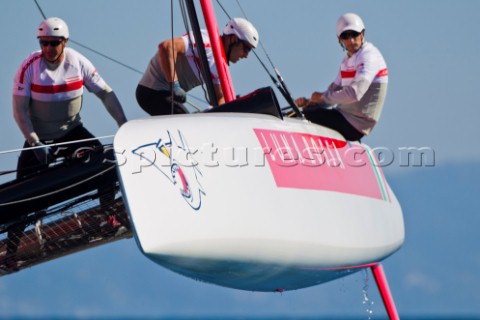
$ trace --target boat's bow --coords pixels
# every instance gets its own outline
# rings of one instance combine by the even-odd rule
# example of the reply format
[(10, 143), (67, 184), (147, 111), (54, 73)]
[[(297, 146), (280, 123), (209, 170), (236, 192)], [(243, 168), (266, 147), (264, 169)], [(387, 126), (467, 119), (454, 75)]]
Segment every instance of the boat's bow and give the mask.
[(347, 143), (334, 131), (296, 119), (283, 120), (268, 115), (233, 113), (202, 114), (166, 116), (130, 121), (119, 130), (114, 143), (125, 200), (133, 223), (137, 240), (142, 251), (152, 260), (170, 269), (193, 278), (225, 286), (248, 290), (268, 291), (296, 289), (314, 285), (340, 277), (384, 259), (400, 247), (404, 238), (402, 211), (368, 147), (357, 143)]

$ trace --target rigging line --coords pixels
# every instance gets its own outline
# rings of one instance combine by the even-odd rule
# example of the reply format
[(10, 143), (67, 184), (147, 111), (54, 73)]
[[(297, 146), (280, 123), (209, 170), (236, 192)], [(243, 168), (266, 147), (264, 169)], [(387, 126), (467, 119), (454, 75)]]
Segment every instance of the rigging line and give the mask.
[[(94, 201), (98, 199), (98, 193), (94, 191), (91, 191), (90, 193), (73, 200), (54, 207), (51, 210), (49, 207), (49, 209), (45, 216), (46, 217), (52, 216), (58, 214), (62, 214), (62, 216), (64, 216), (76, 212), (72, 211), (68, 212), (67, 210), (71, 209), (75, 207), (80, 207), (80, 205), (85, 205), (87, 201)], [(93, 204), (91, 207), (93, 208)]]
[(36, 1), (38, 0), (34, 0), (35, 3), (41, 14), (44, 19), (46, 19), (46, 16), (40, 6), (38, 2)]
[(3, 175), (9, 174), (17, 172), (17, 170), (10, 170), (6, 171), (2, 171), (0, 172), (0, 176)]
[[(190, 24), (187, 14), (187, 10), (185, 7), (185, 1), (183, 0), (179, 0), (181, 8), (183, 23), (190, 42), (192, 53), (195, 57), (194, 46), (194, 44), (192, 40), (191, 33), (193, 29)], [(209, 98), (209, 96), (205, 87), (205, 81), (202, 76), (203, 74), (195, 58), (195, 63), (194, 63), (198, 73), (200, 75), (200, 79), (199, 79), (202, 84), (201, 86), (200, 86), (204, 94), (204, 98), (208, 105), (213, 105)], [(199, 55), (198, 50), (197, 48), (197, 55)], [(196, 99), (200, 100), (199, 98)]]
[[(186, 12), (185, 4), (183, 0), (179, 0), (179, 4), (182, 17), (182, 21), (184, 25), (185, 31), (189, 38), (190, 42), (190, 47), (192, 51), (193, 53), (194, 51), (193, 46), (193, 42), (191, 36), (190, 30), (191, 30)], [(200, 76), (200, 80), (202, 83), (201, 88), (204, 94), (204, 98), (203, 99), (199, 98), (192, 94), (188, 92), (186, 93), (189, 97), (194, 99), (195, 100), (203, 102), (207, 101), (207, 104), (210, 104), (207, 93), (204, 87), (203, 80)], [(173, 31), (173, 15), (172, 18), (172, 27), (171, 25), (172, 31), (172, 40), (174, 36)], [(197, 67), (197, 70), (198, 74), (202, 74), (201, 73), (198, 66), (195, 62), (195, 66)], [(186, 101), (187, 104), (194, 105), (194, 104), (188, 101)], [(197, 107), (194, 108), (197, 109)]]
[[(277, 79), (275, 79), (266, 66), (260, 58), (256, 52), (255, 48), (254, 50), (251, 51), (255, 56), (263, 68), (279, 91), (285, 96), (285, 91), (281, 86), (281, 85)], [(260, 41), (259, 42), (265, 55), (266, 55), (273, 69), (274, 67), (273, 63), (269, 57), (263, 44), (260, 39)], [(231, 20), (232, 19), (225, 8), (220, 2), (220, 0), (216, 0), (218, 4), (227, 17)], [(237, 0), (237, 2), (245, 18), (248, 20), (248, 19), (245, 12), (240, 4)]]
[(242, 13), (246, 19), (248, 19), (246, 13), (240, 3), (239, 0), (236, 0), (237, 4), (242, 12)]
[[(69, 39), (69, 41), (77, 45), (93, 52), (107, 59), (120, 65), (137, 73), (142, 74), (144, 73), (128, 65), (117, 60), (98, 51), (80, 43), (71, 39)], [(34, 0), (35, 3), (43, 18), (43, 19), (47, 19), (46, 16), (37, 0)]]
[[(113, 62), (117, 63), (117, 64), (137, 73), (143, 75), (143, 72), (117, 60), (98, 51), (69, 38), (69, 41), (76, 45), (77, 45), (88, 50), (105, 58)], [(47, 19), (47, 18), (40, 5), (37, 0), (34, 0), (35, 3), (43, 18), (43, 19)], [(192, 95), (187, 93), (190, 96), (199, 100), (203, 101), (205, 101)], [(173, 26), (172, 29), (173, 31)]]
[(203, 109), (189, 101), (186, 101), (187, 105), (188, 104), (199, 112), (201, 112)]
[(66, 187), (40, 195), (36, 196), (32, 196), (32, 197), (15, 201), (13, 201), (6, 203), (2, 203), (1, 202), (0, 207), (10, 205), (16, 204), (29, 201), (38, 199), (44, 197), (56, 194), (63, 191), (68, 190), (81, 184), (91, 180), (105, 173), (110, 170), (115, 169), (115, 165), (112, 166), (107, 168), (95, 174), (76, 183), (70, 185)]
[[(125, 67), (139, 74), (144, 74), (141, 71), (127, 65), (119, 61), (105, 55), (95, 50), (81, 44), (71, 39), (70, 40), (71, 42), (86, 49), (91, 51), (104, 57), (115, 62), (120, 65)], [(46, 15), (44, 13), (37, 0), (34, 0), (35, 3), (41, 14), (44, 19), (46, 19)], [(205, 101), (188, 93), (186, 94), (193, 98), (201, 101)], [(173, 18), (172, 19), (172, 39), (173, 37)], [(173, 11), (173, 0), (172, 1), (172, 9)], [(173, 12), (172, 11), (172, 16), (173, 16)]]
[[(192, 53), (194, 53), (193, 44), (193, 43), (190, 32), (190, 28), (187, 15), (186, 13), (185, 4), (183, 0), (179, 0), (179, 4), (183, 22), (186, 34), (188, 35), (190, 42)], [(209, 101), (207, 93), (204, 87), (204, 85), (202, 77), (200, 77), (200, 81), (202, 82), (201, 88), (204, 94), (204, 95), (203, 99), (196, 96), (188, 92), (186, 92), (187, 96), (194, 99), (195, 100), (203, 102), (207, 102), (207, 104), (211, 104)], [(171, 36), (173, 40), (174, 37), (173, 26), (173, 14), (172, 12), (171, 21), (172, 21), (171, 28), (172, 32)], [(195, 62), (195, 66), (197, 67), (197, 71), (201, 76), (201, 72), (199, 69), (197, 64)], [(185, 102), (188, 104), (194, 105), (188, 101)], [(197, 109), (197, 107), (194, 108)]]
[[(174, 95), (173, 84), (175, 79), (176, 71), (176, 61), (175, 54), (174, 35), (174, 29), (173, 18), (174, 14), (173, 9), (173, 0), (171, 0), (170, 3), (170, 24), (171, 34), (172, 50), (171, 50), (173, 60), (174, 58), (173, 65), (174, 66), (173, 70), (171, 70), (172, 74), (171, 75), (172, 79), (171, 96), (171, 112), (170, 114), (174, 115)], [(160, 54), (160, 47), (159, 49), (159, 56)]]
[(96, 53), (96, 54), (101, 56), (124, 67), (139, 74), (143, 74), (143, 72), (117, 60), (98, 51), (80, 43), (71, 39), (69, 39), (69, 41), (92, 52)]
[[(105, 139), (112, 138), (114, 137), (114, 135), (111, 135), (107, 136), (97, 137), (79, 140), (75, 140), (59, 143), (52, 144), (46, 145), (49, 147), (54, 147), (58, 146), (71, 144), (81, 142), (85, 142), (89, 141)], [(34, 147), (24, 148), (8, 150), (4, 151), (0, 151), (0, 155), (2, 154), (6, 154), (11, 153), (20, 152), (24, 150), (31, 150), (40, 148), (44, 148), (44, 146), (38, 146)]]
[[(275, 84), (289, 104), (290, 104), (293, 110), (299, 117), (303, 119), (305, 118), (303, 114), (296, 104), (284, 81), (283, 77), (282, 77), (270, 58), (270, 57), (261, 40), (259, 40), (260, 45), (264, 53), (271, 65), (275, 72), (276, 77), (278, 81), (274, 81)], [(269, 74), (273, 81), (273, 76), (269, 73), (261, 60), (254, 50), (252, 50), (257, 58), (257, 60), (261, 63), (264, 68)], [(238, 0), (236, 0), (237, 3), (245, 18), (248, 20), (247, 16), (242, 6)], [(281, 84), (282, 90), (279, 89)]]
[[(265, 71), (270, 77), (272, 81), (279, 90), (280, 90), (283, 96), (284, 92), (281, 90), (283, 90), (280, 86), (279, 82), (275, 79), (258, 55), (255, 50), (251, 50)], [(220, 0), (215, 0), (230, 21), (232, 18), (228, 13), (224, 6), (220, 3)], [(245, 17), (246, 18), (247, 18), (246, 14), (239, 2), (237, 0), (238, 6), (239, 4), (240, 9)], [(268, 57), (268, 55), (261, 41), (259, 41), (266, 56)], [(272, 66), (274, 68), (273, 64), (270, 59), (269, 59)]]
[[(90, 191), (90, 192), (80, 197), (68, 202), (57, 205), (48, 210), (45, 217), (50, 217), (54, 215), (60, 214), (64, 216), (71, 214), (77, 213), (73, 210), (69, 212), (67, 210), (77, 207), (78, 210), (81, 207), (86, 207), (88, 202), (92, 202), (96, 200), (101, 196), (105, 194), (105, 192), (101, 193), (97, 191)], [(114, 199), (112, 203), (114, 205), (121, 197), (121, 196)], [(115, 186), (113, 191), (117, 192), (118, 186)], [(94, 210), (95, 210), (94, 204), (89, 207)]]
[(223, 11), (229, 20), (233, 19), (231, 17), (223, 6), (220, 2), (219, 0), (215, 0), (217, 1), (217, 3)]
[(194, 95), (187, 92), (187, 95), (195, 100), (197, 100), (197, 101), (209, 104), (209, 102), (204, 99), (202, 99)]
[[(272, 68), (275, 69), (275, 66), (268, 53), (261, 40), (259, 40), (260, 46), (261, 46), (264, 53)], [(248, 20), (248, 18), (245, 11), (244, 10), (239, 0), (236, 0), (237, 3), (244, 17)], [(217, 0), (218, 3), (219, 0)], [(257, 58), (259, 59), (258, 56)]]

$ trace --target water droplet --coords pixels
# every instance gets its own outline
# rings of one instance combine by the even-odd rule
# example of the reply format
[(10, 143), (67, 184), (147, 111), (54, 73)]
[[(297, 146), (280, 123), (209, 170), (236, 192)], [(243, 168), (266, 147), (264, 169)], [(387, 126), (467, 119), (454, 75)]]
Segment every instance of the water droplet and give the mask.
[(363, 300), (362, 304), (366, 307), (365, 311), (366, 311), (368, 318), (366, 319), (371, 320), (372, 318), (374, 301), (371, 301), (368, 295), (369, 284), (369, 280), (368, 269), (364, 269), (365, 278), (364, 279), (364, 285), (362, 289), (363, 299)]

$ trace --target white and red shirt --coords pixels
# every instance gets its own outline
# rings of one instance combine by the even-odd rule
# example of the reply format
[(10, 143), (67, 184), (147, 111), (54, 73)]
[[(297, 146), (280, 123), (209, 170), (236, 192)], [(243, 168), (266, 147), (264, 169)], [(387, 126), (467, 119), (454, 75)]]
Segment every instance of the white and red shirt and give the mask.
[[(188, 91), (204, 83), (202, 80), (200, 59), (194, 37), (192, 32), (182, 36), (185, 45), (186, 51), (185, 55), (178, 55), (175, 65), (175, 70), (181, 87), (186, 91)], [(157, 91), (170, 91), (170, 86), (165, 77), (161, 68), (159, 60), (158, 53), (156, 53), (152, 58), (142, 78), (139, 83), (141, 85)], [(220, 84), (220, 81), (216, 67), (209, 36), (207, 30), (201, 30), (202, 38), (205, 48), (207, 58), (212, 79), (214, 84)]]
[(70, 48), (64, 48), (64, 60), (58, 65), (48, 63), (43, 57), (41, 51), (34, 52), (22, 63), (15, 76), (13, 90), (13, 94), (30, 98), (28, 113), (35, 130), (42, 139), (55, 139), (69, 131), (82, 122), (79, 115), (84, 87), (86, 87), (90, 92), (97, 93), (106, 88), (106, 84), (90, 61), (78, 52)]
[(379, 50), (369, 42), (365, 42), (359, 50), (351, 56), (345, 56), (341, 64), (340, 70), (335, 80), (324, 94), (325, 101), (329, 104), (334, 105), (351, 124), (359, 131), (368, 134), (379, 119), (386, 94), (388, 82), (388, 71), (387, 66), (383, 57)]

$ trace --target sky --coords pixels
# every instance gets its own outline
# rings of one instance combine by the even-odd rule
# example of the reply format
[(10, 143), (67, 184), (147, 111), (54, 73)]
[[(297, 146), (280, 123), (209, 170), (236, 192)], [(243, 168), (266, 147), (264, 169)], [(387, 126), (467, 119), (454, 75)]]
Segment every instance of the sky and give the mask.
[[(412, 174), (416, 170), (431, 170), (427, 167), (413, 168), (400, 166), (401, 149), (411, 147), (431, 149), (436, 167), (477, 163), (480, 159), (480, 149), (470, 141), (480, 133), (477, 93), (474, 88), (480, 68), (476, 62), (480, 45), (473, 33), (477, 26), (480, 3), (476, 1), (328, 1), (239, 0), (247, 17), (257, 27), (263, 47), (280, 72), (294, 97), (309, 96), (311, 92), (323, 90), (335, 79), (343, 53), (335, 37), (335, 23), (340, 14), (353, 11), (362, 17), (366, 26), (366, 39), (378, 47), (383, 54), (389, 68), (389, 89), (380, 122), (363, 142), (373, 147), (388, 150), (393, 158), (392, 164), (383, 170), (390, 175)], [(38, 281), (58, 281), (58, 291), (63, 294), (74, 315), (110, 314), (107, 306), (123, 301), (139, 307), (147, 314), (157, 314), (134, 299), (135, 292), (114, 293), (115, 283), (109, 282), (108, 269), (96, 275), (82, 273), (82, 266), (93, 259), (110, 261), (112, 269), (124, 268), (136, 274), (141, 270), (161, 282), (158, 289), (144, 275), (141, 280), (154, 294), (184, 298), (183, 308), (208, 313), (203, 296), (213, 291), (235, 310), (246, 301), (257, 308), (256, 314), (280, 312), (284, 310), (310, 313), (319, 310), (316, 301), (328, 301), (327, 310), (342, 309), (355, 313), (354, 308), (362, 309), (362, 289), (365, 278), (363, 274), (326, 285), (316, 291), (294, 294), (292, 299), (240, 293), (234, 290), (216, 288), (174, 275), (154, 265), (139, 253), (133, 240), (123, 240), (104, 249), (95, 249), (24, 271), (7, 279), (0, 277), (0, 310), (10, 307), (19, 314), (35, 314), (36, 304), (31, 301), (27, 292)], [(113, 88), (122, 104), (128, 120), (147, 116), (136, 103), (134, 94), (136, 86), (158, 43), (171, 35), (170, 0), (108, 0), (92, 1), (38, 0), (46, 16), (59, 16), (69, 24), (71, 39), (124, 63), (139, 72), (128, 69), (72, 43), (69, 45), (89, 58), (109, 85)], [(13, 119), (11, 108), (11, 91), (13, 78), (22, 61), (33, 51), (39, 50), (35, 31), (43, 18), (33, 0), (1, 1), (0, 24), (4, 41), (0, 55), (2, 63), (0, 75), (0, 151), (21, 148), (23, 138)], [(236, 93), (242, 95), (261, 87), (274, 86), (252, 54), (248, 59), (231, 66), (230, 70)], [(115, 123), (95, 96), (85, 92), (82, 114), (85, 126), (97, 136), (113, 136), (117, 129)], [(78, 279), (91, 282), (93, 287), (113, 295), (91, 302), (92, 308), (77, 308), (74, 301), (92, 293), (82, 292), (73, 294), (67, 283), (78, 283)], [(350, 287), (354, 287), (359, 297), (355, 303), (341, 302), (329, 296), (329, 290), (342, 294)], [(174, 0), (174, 36), (185, 33), (178, 5)], [(179, 299), (166, 299), (171, 305), (161, 305), (166, 314), (182, 314)], [(2, 154), (1, 170), (14, 169), (16, 161), (16, 153)], [(9, 285), (25, 290), (24, 302), (8, 300)], [(244, 16), (236, 1), (221, 1), (231, 16)], [(228, 19), (215, 2), (220, 31)], [(116, 254), (123, 254), (133, 259), (131, 265), (118, 265)], [(257, 51), (262, 60), (269, 66), (261, 46)], [(192, 95), (202, 97), (201, 90), (195, 90)], [(280, 103), (286, 104), (278, 93)]]

